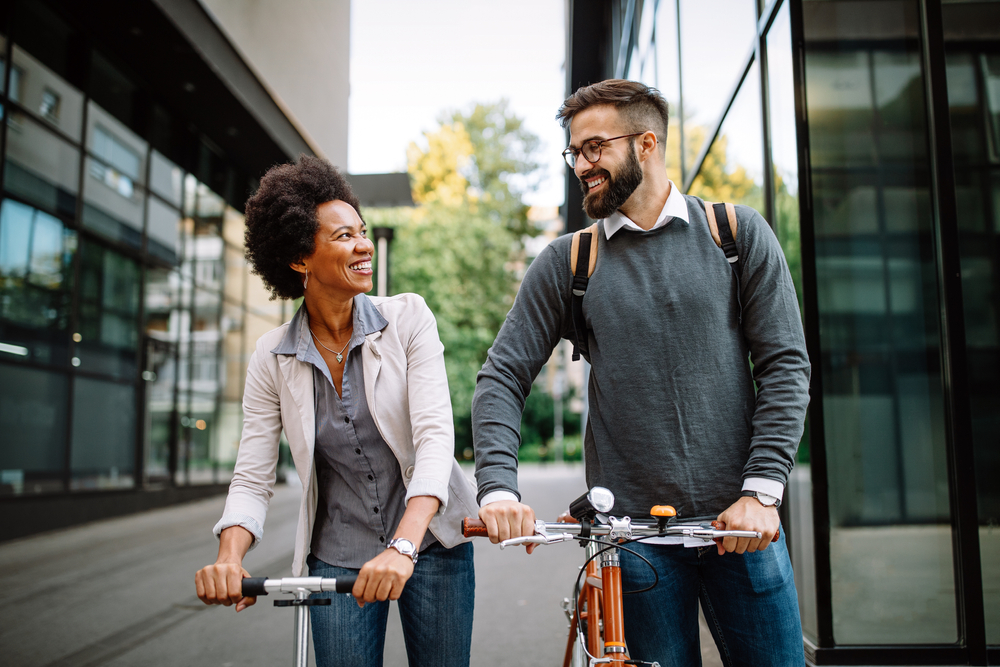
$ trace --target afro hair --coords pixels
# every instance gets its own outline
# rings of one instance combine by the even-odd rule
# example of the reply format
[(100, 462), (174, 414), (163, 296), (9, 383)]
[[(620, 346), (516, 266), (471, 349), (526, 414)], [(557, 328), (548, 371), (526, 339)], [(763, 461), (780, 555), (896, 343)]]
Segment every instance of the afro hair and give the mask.
[(352, 206), (360, 214), (359, 202), (344, 176), (327, 160), (302, 154), (296, 164), (275, 165), (261, 179), (259, 189), (247, 200), (245, 238), (246, 258), (252, 267), (252, 272), (260, 276), (271, 293), (271, 299), (282, 298), (293, 299), (303, 296), (302, 276), (289, 265), (312, 255), (315, 249), (315, 236), (318, 230), (317, 207), (326, 202), (340, 200)]

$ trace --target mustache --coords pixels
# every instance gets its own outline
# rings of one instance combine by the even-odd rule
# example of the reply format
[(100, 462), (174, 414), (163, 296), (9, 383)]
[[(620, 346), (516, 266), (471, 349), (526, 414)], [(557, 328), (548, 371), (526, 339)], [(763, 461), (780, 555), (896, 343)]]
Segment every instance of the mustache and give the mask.
[(589, 191), (589, 186), (586, 181), (586, 179), (596, 176), (603, 176), (610, 180), (610, 174), (608, 171), (598, 167), (594, 167), (581, 175), (579, 178), (581, 188), (586, 195)]

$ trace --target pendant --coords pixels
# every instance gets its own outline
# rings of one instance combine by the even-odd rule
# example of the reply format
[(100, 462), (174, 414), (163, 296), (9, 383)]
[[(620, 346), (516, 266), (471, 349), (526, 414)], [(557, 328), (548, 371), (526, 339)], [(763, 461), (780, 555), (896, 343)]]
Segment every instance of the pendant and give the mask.
[(337, 353), (336, 356), (338, 363), (342, 363), (343, 359), (343, 355), (341, 353)]

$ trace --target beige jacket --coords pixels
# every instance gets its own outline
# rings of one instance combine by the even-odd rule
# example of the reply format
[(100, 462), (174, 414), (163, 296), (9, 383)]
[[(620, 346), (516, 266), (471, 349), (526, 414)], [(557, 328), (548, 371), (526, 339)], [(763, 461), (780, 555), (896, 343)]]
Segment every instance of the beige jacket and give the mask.
[[(461, 536), (461, 518), (478, 515), (475, 485), (467, 479), (454, 458), (453, 418), (444, 360), (434, 316), (419, 295), (403, 294), (391, 297), (370, 299), (389, 324), (381, 331), (368, 335), (361, 346), (367, 402), (376, 426), (398, 460), (406, 490), (406, 501), (415, 496), (430, 495), (442, 501), (440, 511), (431, 521), (430, 530), (442, 545), (450, 548), (466, 540)], [(314, 464), (315, 424), (312, 366), (289, 355), (271, 354), (286, 334), (287, 324), (262, 335), (250, 360), (243, 403), (244, 421), (237, 461), (223, 517), (213, 530), (217, 536), (226, 526), (241, 525), (254, 535), (254, 546), (262, 539), (264, 520), (275, 483), (280, 433), (284, 430), (302, 489), (293, 560), (293, 576), (302, 576), (310, 547), (318, 499), (317, 477)]]

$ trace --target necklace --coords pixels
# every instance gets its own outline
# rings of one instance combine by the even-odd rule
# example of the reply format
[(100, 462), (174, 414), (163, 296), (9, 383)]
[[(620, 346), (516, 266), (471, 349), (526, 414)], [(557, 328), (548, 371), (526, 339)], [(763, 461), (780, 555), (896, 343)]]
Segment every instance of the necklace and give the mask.
[(310, 332), (318, 343), (325, 349), (335, 354), (338, 363), (343, 363), (343, 353), (346, 348), (350, 342), (350, 338), (348, 341), (340, 352), (337, 352), (324, 345), (316, 335), (310, 328)]

